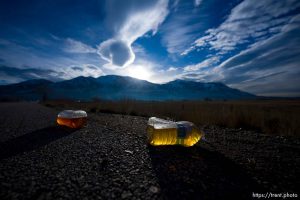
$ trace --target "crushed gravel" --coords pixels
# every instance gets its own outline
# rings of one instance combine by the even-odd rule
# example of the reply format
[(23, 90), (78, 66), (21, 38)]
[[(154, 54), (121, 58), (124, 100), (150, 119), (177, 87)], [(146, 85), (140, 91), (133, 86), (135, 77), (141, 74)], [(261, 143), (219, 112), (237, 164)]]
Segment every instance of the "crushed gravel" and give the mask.
[(266, 191), (297, 192), (299, 168), (299, 139), (273, 136), (268, 136), (251, 131), (213, 127), (203, 127), (208, 142), (201, 141), (195, 146), (188, 148), (177, 146), (152, 147), (147, 145), (146, 127), (148, 119), (143, 117), (100, 113), (94, 114), (88, 113), (88, 125), (82, 129), (74, 130), (57, 126), (54, 121), (58, 111), (35, 103), (0, 103), (1, 118), (0, 149), (0, 199), (223, 199), (227, 198), (252, 199), (252, 192)]

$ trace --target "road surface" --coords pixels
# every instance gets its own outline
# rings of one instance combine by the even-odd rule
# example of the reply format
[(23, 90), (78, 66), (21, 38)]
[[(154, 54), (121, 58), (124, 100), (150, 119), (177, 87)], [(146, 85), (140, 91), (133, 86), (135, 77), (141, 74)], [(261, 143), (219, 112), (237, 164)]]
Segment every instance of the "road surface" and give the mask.
[(99, 113), (88, 113), (88, 125), (80, 130), (73, 130), (57, 126), (55, 122), (56, 116), (59, 110), (43, 106), (37, 103), (0, 103), (1, 129), (0, 138), (0, 199), (148, 199), (221, 199), (237, 197), (241, 199), (252, 199), (253, 192), (297, 192), (299, 181), (299, 139), (269, 136), (251, 131), (213, 127), (202, 127), (207, 136), (208, 143), (201, 141), (195, 146), (188, 148), (178, 146), (148, 147), (146, 131), (147, 118), (141, 117)]

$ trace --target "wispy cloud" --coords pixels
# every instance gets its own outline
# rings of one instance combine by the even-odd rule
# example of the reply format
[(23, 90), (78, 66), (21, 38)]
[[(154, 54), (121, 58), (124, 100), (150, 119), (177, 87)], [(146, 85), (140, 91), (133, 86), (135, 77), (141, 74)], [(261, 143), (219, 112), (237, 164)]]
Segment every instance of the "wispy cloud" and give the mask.
[(199, 6), (202, 2), (202, 0), (194, 0), (194, 2), (195, 6)]
[(257, 94), (278, 95), (278, 91), (286, 95), (296, 95), (300, 96), (300, 91), (299, 80), (300, 70), (299, 66), (300, 60), (299, 56), (300, 54), (300, 41), (299, 37), (300, 33), (300, 14), (291, 19), (289, 24), (286, 25), (282, 28), (283, 32), (264, 41), (258, 42), (250, 48), (227, 60), (217, 68), (224, 78), (224, 81), (229, 84), (242, 89), (248, 90)]
[(91, 64), (82, 64), (80, 65), (72, 65), (65, 68), (62, 71), (64, 75), (63, 78), (65, 79), (69, 79), (74, 78), (79, 76), (92, 77), (96, 78), (100, 76), (105, 75), (105, 74), (101, 68)]
[(177, 11), (170, 15), (168, 20), (161, 29), (162, 35), (162, 42), (164, 46), (166, 46), (168, 53), (173, 54), (181, 53), (183, 51), (188, 48), (191, 43), (196, 39), (203, 25), (203, 21), (200, 21), (201, 17), (201, 13), (197, 10), (193, 10), (195, 5), (199, 6), (201, 2), (195, 1), (194, 3), (189, 1), (182, 1), (177, 3), (175, 8), (173, 9)]
[(76, 70), (79, 71), (83, 71), (83, 68), (76, 66), (70, 68), (72, 68), (72, 69), (76, 71)]
[(85, 65), (77, 66), (69, 66), (64, 68), (60, 70), (56, 70), (39, 68), (34, 68), (26, 66), (22, 68), (9, 67), (5, 66), (0, 66), (0, 83), (2, 84), (6, 84), (17, 83), (23, 81), (34, 79), (44, 79), (54, 81), (60, 81), (62, 80), (74, 78), (80, 76), (85, 76), (98, 77), (105, 74), (104, 73), (99, 67), (98, 67), (88, 64), (83, 64)]
[(0, 82), (3, 84), (8, 84), (15, 83), (27, 80), (36, 79), (44, 79), (57, 81), (62, 80), (63, 73), (61, 72), (57, 72), (53, 70), (47, 69), (48, 70), (43, 69), (29, 68), (29, 67), (21, 69), (20, 68), (16, 68), (4, 66), (0, 66)]
[(166, 70), (168, 71), (169, 71), (169, 72), (178, 70), (179, 69), (174, 67), (170, 67)]
[(215, 57), (208, 58), (201, 62), (196, 64), (186, 66), (183, 68), (185, 72), (188, 72), (197, 71), (204, 68), (208, 69), (206, 68), (210, 67), (218, 65), (217, 64), (220, 60), (221, 59), (217, 56), (213, 56)]
[(279, 96), (300, 96), (300, 88), (299, 84), (300, 70), (299, 66), (300, 60), (300, 47), (299, 49), (300, 41), (299, 37), (300, 33), (300, 15), (297, 15), (290, 19), (290, 20), (286, 25), (282, 27), (282, 32), (264, 41), (259, 41), (253, 44), (247, 49), (231, 57), (215, 67), (210, 68), (207, 70), (201, 70), (201, 67), (199, 68), (193, 66), (188, 68), (196, 69), (198, 70), (184, 70), (187, 72), (182, 74), (182, 77), (195, 80), (212, 81), (221, 81), (233, 87), (237, 88), (260, 95)]
[(68, 37), (65, 41), (65, 43), (63, 49), (65, 52), (72, 53), (96, 53), (97, 51), (98, 50), (82, 42), (69, 38)]
[(108, 1), (107, 8), (107, 15), (108, 13), (107, 21), (108, 25), (113, 33), (113, 37), (103, 42), (99, 46), (99, 50), (98, 52), (104, 60), (108, 61), (109, 65), (126, 66), (130, 64), (134, 61), (135, 55), (133, 51), (131, 46), (134, 41), (148, 32), (152, 30), (152, 34), (155, 34), (157, 30), (159, 25), (163, 22), (168, 13), (168, 0), (144, 1), (134, 0), (126, 1), (122, 1), (115, 0), (111, 1)]
[[(99, 58), (98, 54), (82, 53), (69, 53), (65, 55), (59, 50), (66, 45), (63, 43), (57, 46), (57, 51), (52, 52), (39, 50), (31, 46), (27, 46), (8, 40), (0, 39), (0, 58), (4, 58), (2, 62), (2, 66), (7, 66), (7, 68), (2, 68), (1, 79), (7, 82), (12, 83), (35, 78), (43, 78), (56, 81), (57, 80), (68, 79), (80, 76), (92, 76), (96, 77), (105, 74), (99, 66), (103, 64)], [(64, 40), (57, 38), (58, 42), (62, 41)], [(17, 76), (14, 79), (11, 75)], [(12, 74), (15, 70), (16, 73)]]
[(250, 42), (263, 40), (271, 36), (280, 32), (282, 27), (290, 21), (291, 16), (286, 14), (300, 7), (300, 2), (296, 0), (277, 1), (267, 0), (262, 1), (258, 0), (244, 0), (232, 10), (227, 19), (218, 27), (207, 30), (205, 35), (196, 40), (191, 47), (183, 51), (183, 56), (198, 47), (205, 47), (209, 49), (216, 50), (221, 54), (227, 53), (229, 51), (236, 49), (238, 45), (250, 43)]

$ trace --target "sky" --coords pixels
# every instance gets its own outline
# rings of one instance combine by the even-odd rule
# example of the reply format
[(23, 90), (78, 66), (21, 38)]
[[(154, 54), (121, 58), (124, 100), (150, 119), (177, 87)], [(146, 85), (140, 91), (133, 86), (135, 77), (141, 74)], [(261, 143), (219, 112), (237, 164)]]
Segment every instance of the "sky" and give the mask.
[(54, 0), (50, 1), (32, 0), (1, 0), (0, 5), (0, 84), (10, 84), (32, 79), (42, 78), (54, 81), (59, 81), (74, 78), (78, 76), (88, 76), (97, 77), (111, 74), (134, 77), (156, 83), (163, 83), (178, 79), (205, 82), (221, 82), (229, 86), (258, 95), (295, 97), (300, 95), (300, 0), (294, 0), (150, 0), (91, 0), (87, 1), (79, 0)]

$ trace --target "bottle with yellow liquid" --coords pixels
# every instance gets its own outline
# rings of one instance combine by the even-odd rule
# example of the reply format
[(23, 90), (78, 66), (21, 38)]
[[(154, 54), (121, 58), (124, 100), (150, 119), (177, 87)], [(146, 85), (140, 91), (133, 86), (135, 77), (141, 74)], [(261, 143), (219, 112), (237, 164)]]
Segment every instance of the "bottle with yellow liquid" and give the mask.
[(87, 114), (85, 111), (81, 110), (65, 110), (61, 112), (60, 112), (57, 117), (57, 123), (62, 126), (66, 126), (72, 128), (80, 128), (87, 124)]
[(154, 117), (150, 117), (148, 121), (148, 125), (147, 129), (149, 142), (150, 144), (155, 146), (162, 145), (180, 145), (188, 147), (192, 146), (198, 142), (204, 135), (204, 133), (200, 130), (192, 123), (187, 121), (183, 121), (175, 122), (162, 119)]

